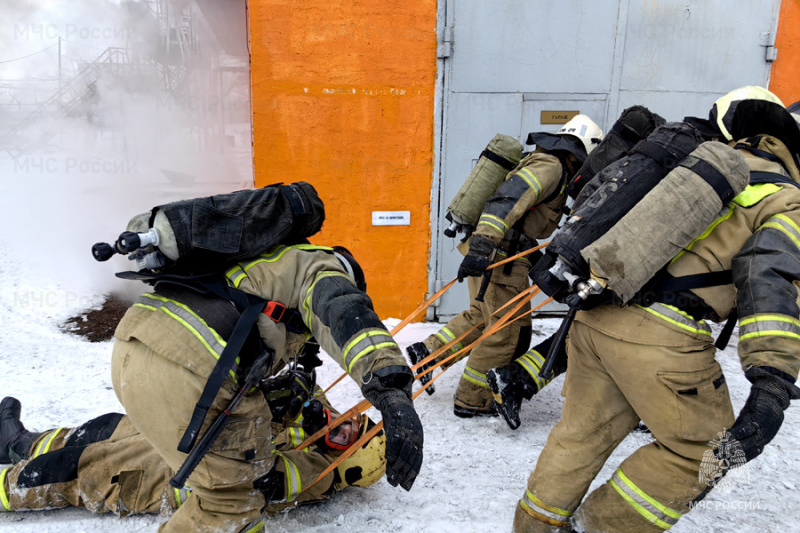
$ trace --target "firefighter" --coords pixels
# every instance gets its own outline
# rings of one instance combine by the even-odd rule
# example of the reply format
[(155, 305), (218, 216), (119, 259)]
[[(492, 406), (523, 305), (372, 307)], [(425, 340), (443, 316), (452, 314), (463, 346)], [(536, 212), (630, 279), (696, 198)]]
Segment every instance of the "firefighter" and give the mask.
[[(549, 237), (561, 219), (566, 202), (566, 182), (580, 167), (587, 155), (602, 139), (601, 129), (586, 115), (576, 115), (555, 134), (542, 132), (529, 134), (528, 144), (535, 144), (537, 148), (517, 165), (486, 203), (475, 230), (467, 241), (458, 246), (465, 255), (458, 271), (459, 282), (467, 279), (470, 296), (470, 308), (451, 320), (437, 332), (421, 342), (414, 343), (407, 348), (408, 357), (415, 364), (482, 321), (484, 324), (450, 349), (454, 353), (475, 340), (500, 318), (493, 313), (529, 287), (528, 273), (531, 263), (527, 258), (518, 259), (504, 267), (493, 269), (482, 303), (476, 300), (486, 268), (494, 262), (534, 246), (536, 239)], [(454, 413), (457, 417), (496, 416), (486, 374), (489, 369), (505, 365), (528, 350), (531, 340), (531, 317), (524, 317), (484, 340), (470, 352), (455, 394)], [(520, 316), (529, 310), (528, 306), (519, 310)]]
[[(167, 483), (175, 473), (125, 415), (117, 413), (102, 415), (75, 428), (56, 428), (40, 433), (28, 431), (20, 421), (21, 403), (13, 397), (5, 397), (0, 404), (0, 464), (14, 463), (13, 467), (0, 470), (0, 511), (44, 510), (70, 506), (83, 507), (94, 513), (113, 513), (121, 517), (141, 513), (172, 513), (185, 504), (192, 492), (188, 487), (177, 489)], [(316, 396), (298, 420), (272, 421), (273, 447), (283, 467), (274, 471), (267, 479), (274, 487), (273, 502), (266, 507), (265, 514), (270, 515), (295, 505), (326, 500), (334, 493), (348, 486), (369, 486), (381, 479), (385, 471), (385, 436), (381, 431), (337, 467), (334, 473), (310, 489), (290, 499), (290, 491), (298, 487), (295, 480), (315, 479), (345, 450), (374, 425), (365, 415), (347, 421), (331, 431), (311, 447), (299, 450), (295, 449), (310, 433), (324, 427), (331, 415), (339, 416), (323, 396)]]
[[(626, 306), (608, 303), (578, 313), (567, 340), (569, 363), (566, 373), (562, 418), (551, 432), (516, 510), (514, 532), (655, 532), (667, 530), (706, 495), (727, 471), (719, 465), (740, 465), (757, 457), (778, 432), (790, 400), (800, 397), (794, 383), (800, 369), (800, 310), (798, 304), (800, 273), (800, 174), (800, 131), (777, 97), (763, 88), (744, 87), (717, 100), (705, 125), (712, 137), (728, 143), (743, 155), (751, 171), (750, 184), (724, 209), (716, 221), (669, 263), (668, 273), (675, 277), (730, 270), (733, 282), (657, 296), (654, 303)], [(716, 359), (709, 321), (722, 322), (735, 311), (739, 318), (739, 355), (746, 378), (751, 382), (750, 395), (737, 418), (733, 412), (724, 375)], [(614, 449), (641, 420), (656, 439), (625, 458), (608, 481), (583, 499), (584, 495)]]
[[(257, 335), (248, 335), (237, 360), (237, 368), (220, 374), (221, 386), (204, 405), (206, 384), (215, 376), (214, 369), (228, 339), (236, 338), (234, 327), (241, 315), (231, 301), (187, 287), (184, 283), (157, 282), (154, 292), (143, 294), (126, 313), (116, 330), (111, 366), (113, 387), (130, 423), (171, 469), (177, 471), (187, 459), (184, 443), (202, 435), (233, 398), (254, 360), (267, 350), (274, 352), (273, 370), (281, 367), (302, 350), (312, 335), (324, 351), (349, 373), (367, 398), (381, 413), (386, 434), (386, 473), (389, 484), (410, 490), (422, 464), (423, 431), (411, 399), (412, 374), (399, 348), (374, 311), (360, 267), (346, 250), (302, 244), (280, 245), (252, 259), (240, 262), (219, 276), (231, 287), (270, 302), (264, 312), (258, 314)], [(272, 502), (292, 499), (314, 479), (292, 476), (294, 482), (285, 490), (274, 483), (276, 473), (296, 470), (287, 456), (274, 454), (270, 436), (271, 412), (265, 395), (251, 392), (242, 399), (208, 453), (204, 455), (186, 482), (193, 494), (158, 530), (164, 532), (207, 531), (260, 531), (262, 509)], [(10, 475), (8, 483), (16, 485), (18, 480)]]

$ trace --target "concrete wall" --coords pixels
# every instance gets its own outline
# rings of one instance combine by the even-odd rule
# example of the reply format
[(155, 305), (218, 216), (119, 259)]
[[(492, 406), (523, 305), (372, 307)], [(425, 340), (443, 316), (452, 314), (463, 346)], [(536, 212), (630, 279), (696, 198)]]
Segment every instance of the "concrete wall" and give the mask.
[[(321, 233), (311, 240), (317, 244), (341, 244), (351, 249), (365, 270), (370, 293), (381, 318), (406, 316), (423, 301), (427, 288), (427, 266), (430, 244), (430, 200), (433, 164), (434, 93), (436, 73), (436, 0), (389, 0), (381, 2), (342, 0), (256, 0), (249, 2), (255, 185), (304, 180), (314, 184), (326, 204), (327, 218)], [(411, 211), (411, 226), (372, 227), (372, 211)]]
[(800, 0), (782, 0), (776, 44), (778, 51), (777, 59), (773, 65), (770, 81), (770, 89), (778, 95), (787, 106), (800, 99), (800, 31)]

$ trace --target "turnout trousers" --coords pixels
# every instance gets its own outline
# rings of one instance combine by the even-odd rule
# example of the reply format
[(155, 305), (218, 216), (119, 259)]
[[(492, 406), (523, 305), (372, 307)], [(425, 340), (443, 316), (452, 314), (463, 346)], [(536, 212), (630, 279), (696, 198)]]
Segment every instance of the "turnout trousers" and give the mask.
[[(453, 318), (438, 332), (428, 337), (424, 343), (431, 353), (465, 333), (477, 324), (483, 323), (439, 358), (443, 358), (474, 342), (487, 329), (493, 326), (515, 303), (492, 317), (493, 313), (529, 287), (527, 261), (514, 261), (510, 274), (504, 274), (503, 267), (495, 268), (482, 303), (476, 300), (483, 277), (467, 277), (470, 300), (470, 308)], [(469, 352), (467, 362), (455, 395), (455, 404), (474, 410), (488, 410), (491, 406), (492, 396), (486, 380), (486, 372), (494, 367), (504, 366), (529, 349), (531, 338), (531, 316), (525, 316), (484, 340)], [(518, 316), (530, 310), (530, 303), (519, 309)], [(445, 366), (453, 365), (453, 360)]]
[[(569, 362), (562, 394), (565, 398), (561, 419), (551, 432), (515, 514), (514, 532), (569, 532), (574, 524), (579, 531), (616, 533), (665, 531), (690, 509), (690, 503), (705, 495), (711, 484), (700, 472), (702, 459), (710, 455), (725, 428), (731, 427), (734, 417), (725, 380), (711, 344), (710, 328), (704, 323), (691, 321), (688, 317), (670, 322), (647, 309), (605, 306), (579, 314), (570, 331), (568, 341)], [(642, 420), (651, 431), (655, 440), (635, 451), (620, 464), (608, 481), (583, 499), (591, 484), (614, 449)]]

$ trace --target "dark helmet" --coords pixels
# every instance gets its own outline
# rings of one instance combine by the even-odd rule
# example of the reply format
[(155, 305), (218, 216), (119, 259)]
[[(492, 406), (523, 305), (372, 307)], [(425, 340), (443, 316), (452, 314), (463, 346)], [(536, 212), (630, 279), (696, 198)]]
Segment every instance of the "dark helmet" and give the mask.
[(354, 281), (358, 289), (366, 293), (367, 287), (364, 272), (349, 250), (341, 245), (332, 247), (334, 254), (346, 270), (348, 274)]

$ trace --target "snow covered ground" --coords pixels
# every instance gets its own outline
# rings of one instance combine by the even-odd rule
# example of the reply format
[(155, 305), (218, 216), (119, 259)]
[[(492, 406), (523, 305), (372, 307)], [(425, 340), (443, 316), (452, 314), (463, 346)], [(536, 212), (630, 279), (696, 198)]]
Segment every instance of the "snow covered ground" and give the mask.
[[(561, 414), (560, 378), (523, 408), (521, 429), (512, 432), (501, 419), (461, 420), (452, 415), (452, 397), (463, 362), (439, 378), (434, 396), (423, 395), (416, 401), (425, 430), (425, 460), (423, 469), (410, 493), (390, 486), (385, 480), (372, 487), (349, 489), (323, 504), (302, 508), (269, 519), (268, 532), (376, 531), (453, 533), (510, 531), (514, 509), (550, 430)], [(93, 344), (59, 331), (58, 324), (83, 309), (99, 304), (104, 296), (96, 290), (37, 274), (15, 245), (15, 235), (6, 233), (0, 245), (5, 252), (0, 262), (0, 396), (14, 395), (23, 402), (23, 422), (33, 430), (76, 425), (105, 412), (121, 410), (110, 382), (111, 342)], [(738, 482), (729, 494), (712, 493), (707, 500), (709, 508), (688, 514), (672, 530), (676, 532), (729, 532), (798, 531), (800, 496), (796, 488), (800, 466), (798, 446), (800, 408), (790, 408), (783, 430), (761, 457), (749, 465), (749, 481)], [(42, 512), (0, 513), (0, 532), (74, 533), (154, 531), (165, 518), (158, 516), (128, 517), (96, 516), (78, 508)], [(748, 391), (732, 345), (719, 356), (727, 375), (736, 410), (742, 405)], [(620, 461), (650, 438), (634, 433), (621, 444), (595, 482), (595, 487), (609, 478)], [(355, 404), (361, 397), (354, 383), (347, 380), (330, 392), (334, 404), (343, 408)], [(437, 330), (438, 324), (411, 324), (396, 336), (403, 348)], [(535, 320), (535, 333), (541, 338), (556, 330), (558, 319)], [(342, 372), (329, 359), (320, 372), (320, 383), (328, 384)], [(110, 277), (110, 270), (95, 262), (92, 275)], [(399, 320), (391, 318), (385, 322), (391, 329)], [(51, 266), (57, 269), (59, 260), (53, 256)], [(88, 246), (74, 252), (88, 254)]]

